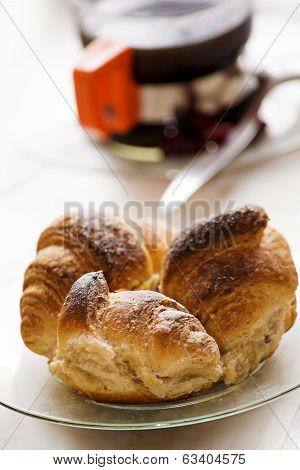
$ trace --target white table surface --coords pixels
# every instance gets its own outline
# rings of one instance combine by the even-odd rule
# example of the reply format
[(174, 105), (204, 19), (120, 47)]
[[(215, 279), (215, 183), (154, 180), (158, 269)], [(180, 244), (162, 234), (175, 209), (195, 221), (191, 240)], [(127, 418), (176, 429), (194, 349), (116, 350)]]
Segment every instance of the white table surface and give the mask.
[[(28, 0), (24, 2), (8, 0), (0, 3), (0, 56), (1, 60), (0, 89), (0, 119), (1, 139), (0, 162), (0, 210), (1, 230), (0, 257), (1, 261), (0, 292), (17, 281), (21, 287), (24, 269), (34, 256), (35, 243), (40, 232), (52, 219), (63, 213), (65, 201), (80, 201), (87, 206), (88, 201), (115, 200), (122, 206), (126, 200), (157, 200), (167, 184), (165, 177), (128, 170), (113, 161), (125, 190), (96, 152), (91, 153), (91, 147), (78, 127), (65, 99), (74, 107), (71, 77), (71, 71), (80, 47), (72, 18), (65, 2), (61, 0)], [(97, 431), (68, 428), (40, 421), (0, 408), (0, 446), (6, 449), (239, 449), (292, 449), (300, 446), (300, 414), (298, 410), (300, 393), (294, 392), (270, 405), (223, 420), (177, 429), (136, 432)], [(211, 206), (216, 199), (223, 201), (234, 200), (236, 204), (255, 203), (263, 206), (271, 216), (273, 224), (283, 232), (295, 252), (299, 252), (300, 242), (299, 195), (300, 151), (280, 159), (223, 173), (207, 185), (196, 197), (208, 201)], [(62, 151), (68, 154), (68, 149), (77, 154), (79, 165), (71, 166), (59, 156)], [(297, 2), (290, 0), (275, 11), (285, 19)], [(274, 12), (274, 1), (259, 2), (261, 8)], [(86, 154), (93, 165), (86, 168), (81, 163)], [(64, 144), (66, 132), (68, 145)]]

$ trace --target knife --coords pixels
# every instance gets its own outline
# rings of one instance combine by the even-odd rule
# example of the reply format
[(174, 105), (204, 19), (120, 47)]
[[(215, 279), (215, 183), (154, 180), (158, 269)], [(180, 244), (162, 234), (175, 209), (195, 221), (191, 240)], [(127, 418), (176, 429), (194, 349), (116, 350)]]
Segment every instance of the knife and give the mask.
[(234, 160), (251, 144), (261, 128), (261, 124), (258, 119), (257, 116), (261, 103), (270, 90), (279, 84), (289, 80), (300, 79), (299, 75), (286, 76), (278, 79), (268, 75), (260, 75), (260, 86), (253, 101), (245, 115), (236, 126), (220, 149), (216, 153), (203, 152), (199, 153), (184, 169), (180, 171), (169, 185), (160, 200), (166, 212), (175, 206), (171, 202), (176, 202), (178, 207), (189, 199), (193, 194)]

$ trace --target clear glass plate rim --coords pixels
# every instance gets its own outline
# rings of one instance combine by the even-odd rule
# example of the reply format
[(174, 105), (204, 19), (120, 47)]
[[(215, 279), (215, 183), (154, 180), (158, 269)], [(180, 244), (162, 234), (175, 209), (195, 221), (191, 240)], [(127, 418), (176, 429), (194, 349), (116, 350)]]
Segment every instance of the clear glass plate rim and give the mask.
[(196, 417), (170, 420), (158, 422), (151, 422), (135, 424), (129, 424), (115, 423), (117, 424), (94, 423), (84, 422), (66, 419), (63, 420), (58, 418), (44, 415), (28, 410), (22, 408), (14, 407), (4, 401), (0, 401), (0, 404), (6, 408), (19, 413), (25, 416), (37, 418), (44, 421), (71, 427), (104, 430), (146, 430), (179, 427), (196, 424), (221, 419), (252, 410), (270, 403), (296, 390), (300, 389), (300, 383), (297, 384), (271, 396), (266, 399), (262, 398), (241, 406), (234, 408), (230, 408), (222, 412), (209, 414)]

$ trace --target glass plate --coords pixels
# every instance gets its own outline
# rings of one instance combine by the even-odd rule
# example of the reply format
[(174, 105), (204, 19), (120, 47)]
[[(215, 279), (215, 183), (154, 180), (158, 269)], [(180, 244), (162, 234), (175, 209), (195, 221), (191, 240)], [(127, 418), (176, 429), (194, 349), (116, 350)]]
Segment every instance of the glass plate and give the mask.
[(2, 291), (0, 300), (1, 324), (6, 326), (0, 330), (0, 341), (2, 352), (0, 359), (0, 375), (1, 379), (0, 402), (6, 407), (27, 415), (64, 425), (100, 429), (154, 429), (189, 425), (217, 419), (247, 411), (270, 402), (300, 387), (300, 370), (296, 359), (300, 354), (300, 319), (296, 324), (283, 338), (279, 348), (273, 356), (262, 364), (247, 380), (238, 385), (227, 387), (220, 383), (213, 387), (209, 392), (197, 394), (185, 400), (168, 403), (149, 405), (127, 405), (96, 403), (77, 394), (49, 374), (45, 358), (38, 356), (27, 350), (23, 344), (19, 331), (19, 288), (13, 285)]
[(184, 400), (163, 404), (141, 405), (98, 404), (79, 395), (69, 389), (48, 372), (46, 359), (31, 352), (23, 345), (19, 330), (19, 284), (1, 290), (0, 307), (1, 322), (0, 339), (2, 350), (0, 358), (0, 375), (1, 379), (0, 402), (6, 407), (27, 415), (69, 426), (110, 430), (131, 430), (154, 429), (189, 425), (222, 418), (256, 408), (284, 395), (300, 387), (300, 370), (297, 359), (300, 355), (300, 319), (296, 324), (283, 338), (279, 348), (273, 356), (262, 364), (247, 380), (238, 385), (227, 387), (220, 383), (213, 387), (209, 392), (196, 395)]

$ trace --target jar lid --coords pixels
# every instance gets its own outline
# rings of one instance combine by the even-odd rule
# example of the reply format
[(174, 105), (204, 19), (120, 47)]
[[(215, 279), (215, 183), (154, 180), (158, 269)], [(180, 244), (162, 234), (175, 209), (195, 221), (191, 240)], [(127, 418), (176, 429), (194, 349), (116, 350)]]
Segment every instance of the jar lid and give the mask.
[(85, 44), (96, 38), (107, 39), (123, 43), (134, 50), (134, 68), (133, 72), (135, 80), (140, 83), (160, 83), (186, 81), (223, 69), (234, 62), (248, 38), (251, 30), (251, 0), (172, 0), (71, 0), (79, 7), (78, 11), (81, 34)]
[(88, 36), (95, 37), (102, 37), (123, 42), (136, 49), (148, 49), (178, 47), (189, 45), (209, 40), (226, 33), (238, 26), (251, 14), (251, 0), (147, 0), (72, 0), (79, 7), (81, 27)]

